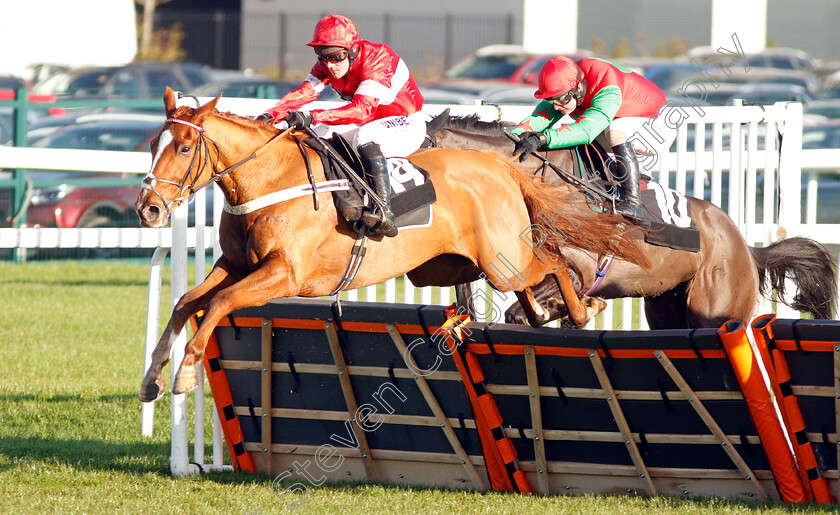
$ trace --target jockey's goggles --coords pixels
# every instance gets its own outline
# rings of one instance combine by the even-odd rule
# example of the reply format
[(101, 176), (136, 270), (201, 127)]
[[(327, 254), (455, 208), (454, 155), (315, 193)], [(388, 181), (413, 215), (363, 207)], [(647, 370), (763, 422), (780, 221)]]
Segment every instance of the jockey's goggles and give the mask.
[(317, 56), (318, 61), (328, 61), (332, 63), (338, 63), (346, 59), (349, 55), (348, 50), (344, 49), (337, 52), (330, 54)]
[(565, 104), (572, 98), (578, 99), (580, 95), (579, 91), (577, 87), (576, 87), (564, 93), (548, 98), (546, 101), (553, 104)]

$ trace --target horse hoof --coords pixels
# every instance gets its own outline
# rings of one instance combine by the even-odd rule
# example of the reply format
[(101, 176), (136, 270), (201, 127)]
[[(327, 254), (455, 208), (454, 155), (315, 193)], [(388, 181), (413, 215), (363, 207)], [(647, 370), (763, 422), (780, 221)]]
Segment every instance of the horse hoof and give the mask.
[(188, 393), (196, 388), (198, 383), (195, 375), (189, 376), (182, 376), (178, 375), (173, 383), (172, 392), (175, 395)]
[(141, 390), (138, 395), (139, 399), (143, 402), (153, 402), (163, 397), (164, 393), (164, 389), (162, 384), (153, 383), (148, 385), (141, 385)]

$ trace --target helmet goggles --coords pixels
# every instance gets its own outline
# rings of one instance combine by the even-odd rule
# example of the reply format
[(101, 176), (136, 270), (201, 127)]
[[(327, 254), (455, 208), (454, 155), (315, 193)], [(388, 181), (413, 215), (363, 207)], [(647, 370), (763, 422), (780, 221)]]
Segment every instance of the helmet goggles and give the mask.
[(576, 87), (564, 93), (545, 99), (548, 102), (554, 104), (566, 104), (570, 99), (574, 98), (579, 101), (582, 95), (580, 91), (577, 86)]
[(317, 56), (318, 61), (327, 61), (333, 63), (338, 63), (344, 60), (350, 55), (347, 49), (342, 49), (336, 52), (328, 54), (322, 54)]

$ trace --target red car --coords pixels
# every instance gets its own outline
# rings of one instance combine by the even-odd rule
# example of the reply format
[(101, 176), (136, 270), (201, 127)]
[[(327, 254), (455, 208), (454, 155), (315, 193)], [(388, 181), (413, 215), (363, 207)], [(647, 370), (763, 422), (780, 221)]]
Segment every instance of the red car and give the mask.
[[(528, 52), (520, 45), (504, 45), (485, 46), (460, 60), (444, 71), (442, 77), (422, 82), (422, 87), (468, 93), (478, 93), (491, 87), (508, 85), (512, 86), (526, 84), (536, 86), (539, 71), (545, 62), (559, 54), (536, 53)], [(562, 54), (575, 60), (595, 54), (587, 50), (579, 50), (573, 53)]]
[[(26, 227), (100, 227), (135, 226), (139, 223), (133, 208), (139, 189), (141, 178), (133, 174), (108, 174), (102, 173), (86, 174), (75, 172), (53, 171), (30, 171), (27, 175), (34, 185), (26, 215)], [(148, 151), (150, 142), (159, 131), (164, 117), (135, 117), (131, 119), (102, 121), (84, 121), (60, 127), (30, 143), (31, 147), (46, 148), (64, 148), (93, 150)], [(98, 179), (99, 184), (87, 186), (92, 178)]]

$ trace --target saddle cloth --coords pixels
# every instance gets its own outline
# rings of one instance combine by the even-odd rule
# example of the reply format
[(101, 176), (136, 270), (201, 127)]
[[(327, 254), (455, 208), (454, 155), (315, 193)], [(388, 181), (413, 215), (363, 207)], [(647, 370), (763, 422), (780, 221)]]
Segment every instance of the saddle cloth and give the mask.
[(644, 229), (645, 241), (653, 245), (666, 246), (674, 249), (695, 252), (700, 251), (700, 235), (695, 223), (691, 217), (690, 206), (686, 197), (677, 191), (667, 188), (653, 181), (643, 182), (641, 186), (640, 198), (646, 219), (640, 224)]
[[(421, 228), (430, 226), (432, 222), (432, 205), (436, 200), (436, 193), (428, 172), (416, 166), (408, 158), (387, 158), (391, 190), (391, 207), (395, 217), (395, 223), (399, 229)], [(332, 195), (336, 204), (363, 206), (370, 208), (373, 204), (365, 191), (330, 154), (323, 149), (314, 140), (310, 139), (305, 143), (321, 155), (327, 180), (346, 179), (350, 182), (350, 189), (345, 191), (333, 191)], [(359, 156), (340, 135), (336, 134), (330, 140), (322, 140), (332, 148), (346, 164), (352, 167), (360, 177), (364, 176), (362, 165)]]

